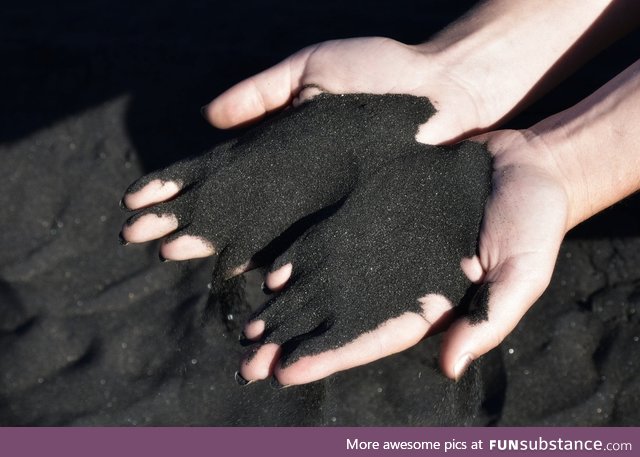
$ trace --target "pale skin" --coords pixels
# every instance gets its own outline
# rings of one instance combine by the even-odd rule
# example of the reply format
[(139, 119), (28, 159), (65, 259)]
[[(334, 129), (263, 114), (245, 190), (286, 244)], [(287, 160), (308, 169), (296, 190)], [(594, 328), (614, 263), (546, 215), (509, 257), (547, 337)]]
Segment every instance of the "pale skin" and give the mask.
[[(392, 320), (339, 349), (304, 358), (284, 368), (278, 366), (279, 348), (276, 344), (263, 345), (255, 357), (241, 365), (240, 374), (250, 382), (274, 375), (282, 385), (301, 384), (402, 351), (449, 323), (441, 354), (441, 366), (445, 375), (458, 380), (470, 362), (497, 346), (510, 332), (548, 285), (561, 241), (568, 229), (637, 190), (640, 182), (640, 136), (634, 131), (640, 122), (640, 66), (638, 62), (582, 102), (523, 131), (496, 131), (479, 136), (494, 156), (493, 192), (486, 204), (477, 257), (460, 260), (463, 271), (473, 282), (490, 282), (489, 320), (473, 326), (466, 319), (450, 320), (450, 303), (440, 297), (422, 297), (423, 315), (408, 313)], [(567, 60), (564, 71), (586, 59), (594, 46), (578, 47), (595, 30), (604, 45), (633, 26), (628, 9), (610, 1), (546, 1), (543, 8), (535, 2), (499, 1), (488, 1), (427, 43), (413, 47), (380, 37), (327, 42), (304, 49), (274, 67), (236, 85), (210, 103), (204, 114), (216, 127), (227, 128), (261, 119), (265, 114), (313, 96), (321, 89), (330, 92), (405, 93), (429, 97), (439, 112), (417, 132), (416, 140), (431, 144), (451, 142), (491, 128), (561, 77), (563, 73), (556, 65), (561, 59)], [(174, 218), (141, 217), (136, 223), (123, 229), (123, 237), (130, 242), (142, 242), (163, 237), (178, 227)], [(152, 182), (138, 192), (125, 196), (125, 204), (132, 210), (168, 200), (180, 190), (177, 184)], [(198, 239), (184, 236), (161, 246), (161, 253), (166, 259), (179, 260), (213, 255), (209, 247)], [(273, 291), (283, 288), (296, 265), (288, 264), (264, 279)], [(245, 327), (246, 337), (259, 340), (265, 324), (256, 320)], [(614, 28), (601, 17), (613, 17)], [(539, 40), (543, 29), (545, 40)]]

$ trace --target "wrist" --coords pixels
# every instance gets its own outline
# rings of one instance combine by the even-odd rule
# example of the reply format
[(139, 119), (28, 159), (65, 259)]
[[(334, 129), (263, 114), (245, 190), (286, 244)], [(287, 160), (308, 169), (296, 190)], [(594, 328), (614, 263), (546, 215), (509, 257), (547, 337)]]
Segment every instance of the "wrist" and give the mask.
[(640, 119), (640, 61), (638, 61), (597, 91), (576, 105), (538, 123), (530, 129), (538, 140), (548, 149), (566, 188), (571, 204), (568, 228), (571, 228), (640, 189), (640, 154), (638, 150), (638, 136), (636, 127)]
[[(597, 0), (587, 3), (577, 0), (549, 0), (542, 9), (536, 2), (514, 2), (510, 0), (488, 0), (425, 43), (415, 46), (416, 50), (427, 56), (454, 79), (470, 90), (477, 101), (479, 122), (478, 128), (482, 130), (492, 127), (545, 92), (601, 47), (605, 32), (594, 26), (612, 0)], [(598, 29), (595, 44), (589, 41), (583, 46), (577, 45), (594, 27)]]
[(538, 76), (528, 65), (518, 65), (519, 54), (523, 51), (510, 40), (504, 40), (498, 25), (472, 30), (467, 35), (456, 34), (456, 40), (447, 35), (443, 38), (437, 37), (430, 41), (414, 47), (429, 63), (429, 77), (436, 71), (466, 91), (474, 101), (476, 121), (475, 130), (484, 131), (494, 127), (522, 102), (525, 95), (536, 83)]
[(495, 124), (504, 115), (505, 105), (514, 106), (513, 100), (517, 98), (516, 94), (508, 95), (508, 91), (496, 91), (495, 88), (501, 86), (499, 68), (489, 62), (498, 62), (497, 58), (499, 43), (488, 43), (486, 39), (478, 33), (474, 33), (453, 41), (448, 39), (444, 40), (437, 37), (433, 40), (415, 46), (415, 50), (423, 57), (425, 78), (425, 84), (435, 80), (440, 81), (447, 80), (464, 92), (473, 101), (474, 107), (475, 122), (474, 129), (483, 130)]
[(536, 150), (541, 158), (541, 162), (548, 172), (562, 188), (566, 196), (567, 206), (567, 216), (565, 226), (565, 232), (567, 232), (583, 221), (589, 218), (593, 213), (591, 206), (586, 170), (584, 170), (579, 159), (579, 151), (575, 143), (571, 140), (569, 131), (563, 125), (557, 124), (553, 130), (538, 130), (538, 125), (526, 131), (530, 142)]

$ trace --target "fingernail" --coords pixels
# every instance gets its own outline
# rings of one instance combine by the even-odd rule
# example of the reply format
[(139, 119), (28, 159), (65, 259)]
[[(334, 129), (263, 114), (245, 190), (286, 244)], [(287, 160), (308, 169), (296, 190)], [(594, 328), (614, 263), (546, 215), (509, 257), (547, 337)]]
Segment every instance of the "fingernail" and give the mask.
[(207, 119), (206, 111), (208, 106), (208, 104), (204, 104), (200, 109), (200, 112), (203, 118)]
[(264, 281), (263, 280), (260, 287), (263, 293), (268, 295), (273, 293), (273, 291), (268, 287)]
[(118, 235), (119, 243), (123, 246), (125, 246), (129, 244), (129, 242), (123, 237), (122, 230)]
[(270, 383), (270, 387), (277, 390), (281, 390), (289, 387), (292, 385), (283, 385), (274, 377), (272, 377)]
[(456, 363), (454, 367), (454, 374), (456, 382), (460, 380), (474, 359), (473, 354), (468, 353), (460, 357)]
[(124, 200), (124, 198), (122, 198), (119, 203), (119, 206), (121, 210), (127, 211), (130, 209), (125, 205)]
[(168, 262), (170, 260), (166, 258), (161, 254), (163, 253), (159, 252), (158, 255), (160, 261), (164, 263), (164, 262)]
[(250, 384), (255, 381), (252, 381), (246, 380), (237, 370), (234, 375), (235, 380), (239, 386), (245, 386)]

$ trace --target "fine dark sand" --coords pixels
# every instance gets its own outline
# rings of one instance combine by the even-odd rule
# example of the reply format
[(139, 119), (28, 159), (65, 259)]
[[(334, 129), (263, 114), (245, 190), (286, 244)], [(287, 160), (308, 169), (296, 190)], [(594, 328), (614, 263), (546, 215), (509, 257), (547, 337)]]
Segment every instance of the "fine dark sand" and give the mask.
[(411, 151), (406, 145), (414, 146), (417, 127), (433, 114), (433, 108), (427, 100), (404, 95), (382, 96), (355, 95), (337, 96), (322, 95), (296, 109), (290, 109), (252, 129), (241, 137), (221, 145), (208, 154), (180, 162), (161, 171), (145, 176), (130, 186), (127, 192), (135, 192), (153, 179), (181, 182), (185, 190), (175, 199), (137, 213), (129, 219), (129, 224), (148, 213), (160, 214), (171, 213), (177, 216), (180, 227), (170, 238), (186, 234), (198, 236), (210, 242), (220, 257), (219, 267), (224, 275), (247, 261), (297, 221), (341, 201), (353, 192), (361, 181), (366, 180), (389, 161)]
[[(371, 9), (335, 0), (282, 3), (275, 12), (265, 1), (203, 2), (191, 5), (125, 1), (95, 2), (92, 8), (73, 3), (36, 2), (7, 3), (0, 18), (0, 49), (7, 65), (0, 76), (3, 103), (0, 107), (0, 206), (3, 212), (0, 242), (0, 424), (5, 425), (197, 425), (433, 425), (437, 424), (560, 425), (640, 425), (640, 311), (640, 199), (633, 198), (580, 227), (564, 242), (550, 287), (506, 341), (477, 364), (463, 384), (450, 383), (439, 374), (437, 364), (439, 337), (430, 339), (408, 351), (303, 387), (274, 390), (265, 382), (240, 388), (233, 379), (244, 350), (238, 346), (239, 323), (251, 314), (235, 293), (221, 301), (210, 299), (208, 285), (215, 260), (163, 264), (157, 261), (157, 244), (121, 247), (115, 238), (124, 217), (117, 205), (123, 189), (139, 176), (229, 139), (204, 124), (197, 108), (230, 85), (310, 43), (334, 37), (384, 35), (415, 43), (468, 8), (463, 2), (393, 0)], [(526, 113), (516, 126), (524, 126), (572, 104), (635, 60), (640, 34), (619, 43)], [(248, 277), (247, 297), (253, 310), (260, 304), (260, 276)]]
[(483, 145), (467, 141), (450, 148), (427, 146), (414, 141), (418, 127), (435, 112), (427, 99), (403, 95), (374, 95), (370, 94), (322, 95), (257, 126), (245, 135), (202, 156), (182, 162), (140, 179), (127, 192), (134, 192), (153, 179), (182, 182), (184, 191), (175, 199), (132, 215), (130, 222), (145, 214), (175, 213), (181, 226), (170, 238), (187, 234), (200, 237), (214, 245), (220, 254), (223, 273), (248, 261), (300, 220), (334, 205), (334, 213), (302, 234), (275, 263), (274, 268), (293, 261), (295, 272), (286, 290), (270, 301), (257, 317), (266, 321), (265, 342), (285, 343), (284, 364), (303, 356), (339, 347), (405, 312), (421, 312), (418, 299), (432, 293), (444, 295), (456, 306), (467, 293), (470, 284), (459, 268), (460, 258), (474, 255), (484, 204), (490, 190), (491, 158)]

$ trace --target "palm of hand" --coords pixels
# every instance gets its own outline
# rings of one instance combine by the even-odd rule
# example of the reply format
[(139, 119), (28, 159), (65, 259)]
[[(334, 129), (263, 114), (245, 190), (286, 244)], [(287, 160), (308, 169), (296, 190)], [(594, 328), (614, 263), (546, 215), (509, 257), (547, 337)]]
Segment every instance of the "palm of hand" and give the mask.
[(567, 230), (568, 198), (551, 156), (535, 137), (519, 131), (497, 131), (477, 139), (486, 143), (494, 158), (493, 165), (492, 191), (487, 202), (479, 238), (478, 254), (472, 258), (463, 260), (463, 270), (472, 281), (484, 283), (485, 300), (488, 309), (487, 320), (479, 324), (465, 320), (456, 321), (448, 331), (440, 364), (451, 377), (455, 374), (452, 368), (462, 354), (470, 354), (474, 358), (487, 352), (502, 342), (545, 289), (550, 281), (560, 244)]
[[(560, 243), (566, 230), (568, 201), (566, 193), (548, 155), (540, 156), (542, 148), (535, 146), (519, 132), (504, 131), (477, 139), (487, 145), (493, 156), (492, 189), (486, 204), (480, 232), (477, 255), (462, 260), (462, 267), (467, 277), (474, 282), (484, 283), (474, 298), (481, 314), (456, 320), (447, 332), (442, 351), (441, 364), (447, 376), (458, 378), (469, 362), (498, 345), (545, 289), (550, 279)], [(406, 297), (405, 315), (386, 321), (375, 329), (340, 348), (331, 350), (341, 338), (312, 334), (301, 343), (295, 340), (294, 353), (284, 362), (294, 361), (290, 366), (276, 366), (275, 373), (281, 381), (295, 383), (306, 382), (406, 349), (421, 339), (434, 323), (441, 319), (449, 320), (447, 306), (428, 295), (417, 309), (414, 298), (428, 291), (437, 291), (433, 279), (439, 275), (430, 273), (428, 280), (414, 267), (420, 260), (398, 250), (387, 256), (395, 262), (378, 261), (382, 271), (376, 271), (375, 279), (388, 278), (378, 284), (374, 281), (364, 284), (360, 277), (367, 273), (364, 265), (355, 269), (356, 279), (342, 277), (340, 281), (328, 281), (323, 275), (326, 264), (310, 265), (308, 258), (332, 258), (331, 268), (350, 272), (354, 270), (335, 263), (341, 259), (347, 264), (353, 255), (338, 243), (317, 243), (312, 232), (331, 233), (333, 221), (328, 227), (319, 226), (313, 229), (309, 238), (277, 262), (276, 267), (290, 260), (300, 276), (293, 275), (292, 289), (304, 290), (303, 272), (314, 271), (323, 287), (317, 288), (329, 298), (354, 283), (363, 290), (371, 288), (379, 297), (400, 296), (403, 292), (392, 291), (394, 282), (393, 270), (402, 271), (401, 281), (411, 292)], [(267, 345), (243, 367), (243, 372), (253, 379), (266, 376), (279, 352)], [(286, 291), (284, 297), (274, 300), (275, 309), (267, 308), (262, 318), (270, 319), (275, 341), (280, 341), (283, 332), (279, 329), (280, 321), (300, 312), (302, 300), (292, 312), (281, 306), (291, 300)], [(372, 309), (365, 304), (361, 313), (358, 308), (338, 311), (351, 313), (351, 321), (344, 319), (348, 326), (354, 320), (367, 321)], [(453, 278), (458, 259), (470, 251), (460, 250), (447, 261)], [(362, 214), (354, 217), (365, 225), (376, 226), (375, 216)], [(462, 291), (464, 281), (460, 275), (460, 289), (450, 284), (447, 296), (453, 300), (460, 299), (452, 291)], [(435, 257), (428, 247), (421, 247), (422, 261)], [(414, 174), (406, 170), (407, 183), (417, 187)], [(329, 349), (321, 354), (296, 360), (304, 354), (313, 354), (321, 348)], [(429, 210), (419, 204), (413, 203), (420, 214), (428, 214)], [(343, 208), (350, 218), (359, 212)], [(389, 191), (397, 195), (403, 193), (389, 185)], [(364, 247), (363, 257), (368, 258), (372, 252)], [(482, 157), (477, 155), (469, 160), (482, 161)], [(467, 208), (475, 208), (472, 197)], [(325, 326), (322, 331), (339, 331)], [(331, 240), (339, 236), (317, 237)], [(482, 188), (476, 184), (467, 190)], [(373, 193), (384, 194), (379, 188)], [(393, 233), (393, 228), (389, 227), (387, 233)], [(253, 323), (247, 329), (254, 330)], [(414, 165), (411, 170), (421, 169)]]

